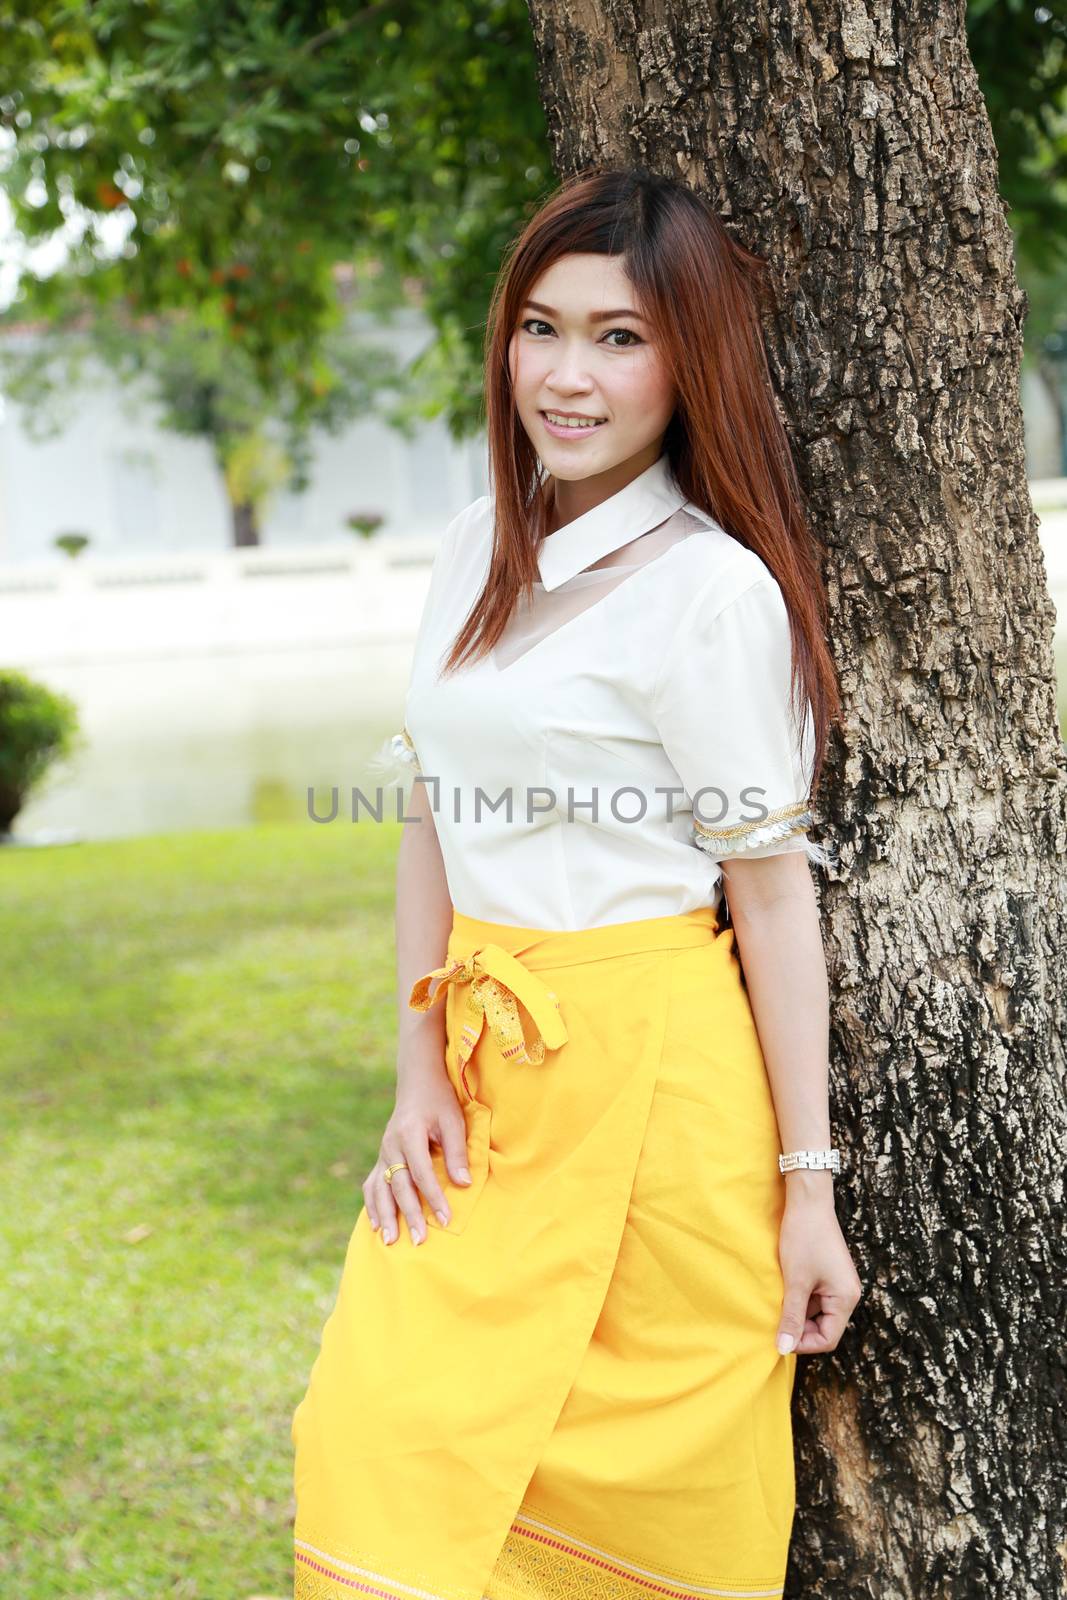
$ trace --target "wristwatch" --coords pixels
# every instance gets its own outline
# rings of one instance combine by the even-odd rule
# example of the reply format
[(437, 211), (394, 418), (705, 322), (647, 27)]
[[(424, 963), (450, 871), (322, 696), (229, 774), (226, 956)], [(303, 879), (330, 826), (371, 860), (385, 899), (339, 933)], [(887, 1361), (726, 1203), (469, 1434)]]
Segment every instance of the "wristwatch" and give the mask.
[(828, 1169), (839, 1175), (841, 1170), (841, 1153), (838, 1148), (824, 1150), (802, 1150), (779, 1154), (778, 1160), (780, 1173), (800, 1169)]

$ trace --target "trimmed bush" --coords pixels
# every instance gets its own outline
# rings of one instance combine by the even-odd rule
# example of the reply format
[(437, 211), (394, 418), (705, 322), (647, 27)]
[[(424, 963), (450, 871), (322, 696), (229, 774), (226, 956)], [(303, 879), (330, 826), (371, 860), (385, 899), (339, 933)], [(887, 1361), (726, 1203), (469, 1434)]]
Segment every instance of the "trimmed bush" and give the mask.
[(15, 817), (53, 762), (70, 754), (75, 747), (78, 724), (77, 710), (73, 700), (13, 669), (0, 669), (0, 833), (9, 833)]

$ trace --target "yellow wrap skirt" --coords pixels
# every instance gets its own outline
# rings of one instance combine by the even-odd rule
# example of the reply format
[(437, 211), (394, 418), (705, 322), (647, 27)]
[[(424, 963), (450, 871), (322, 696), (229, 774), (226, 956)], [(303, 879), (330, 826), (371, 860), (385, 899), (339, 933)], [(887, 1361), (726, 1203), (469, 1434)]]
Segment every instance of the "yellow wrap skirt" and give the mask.
[(411, 1005), (446, 1004), (446, 1069), (466, 1116), (471, 1185), (454, 1185), (435, 1146), (432, 1160), (453, 1215), (443, 1228), (423, 1196), (427, 1238), (416, 1247), (401, 1215), (399, 1239), (387, 1246), (360, 1211), (305, 1394), (293, 1414), (296, 1600), (336, 1600), (363, 1594), (386, 1600), (685, 1600), (782, 1595), (795, 1500), (790, 1404), (796, 1359), (774, 1347), (783, 1289), (777, 1242), (785, 1194), (775, 1109), (731, 929), (711, 908), (570, 932), (525, 929), (455, 914), (444, 965), (413, 986)]

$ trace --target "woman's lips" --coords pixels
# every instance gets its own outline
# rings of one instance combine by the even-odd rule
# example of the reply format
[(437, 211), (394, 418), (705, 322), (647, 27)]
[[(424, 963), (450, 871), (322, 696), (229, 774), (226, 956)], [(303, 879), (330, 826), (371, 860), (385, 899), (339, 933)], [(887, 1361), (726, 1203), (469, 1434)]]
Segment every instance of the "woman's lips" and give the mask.
[(588, 437), (594, 434), (607, 424), (603, 421), (592, 426), (588, 425), (577, 427), (561, 426), (550, 421), (545, 413), (541, 412), (541, 420), (547, 431), (555, 437), (567, 439)]

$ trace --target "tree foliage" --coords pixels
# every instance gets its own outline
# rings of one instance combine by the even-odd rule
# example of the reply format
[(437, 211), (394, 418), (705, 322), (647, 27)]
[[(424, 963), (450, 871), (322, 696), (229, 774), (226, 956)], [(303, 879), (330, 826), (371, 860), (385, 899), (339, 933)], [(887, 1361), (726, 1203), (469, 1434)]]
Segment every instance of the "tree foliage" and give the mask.
[[(379, 312), (417, 298), (439, 337), (417, 374), (422, 412), (448, 409), (457, 433), (477, 426), (482, 331), (491, 277), (526, 202), (551, 183), (526, 8), (517, 0), (382, 0), (349, 12), (335, 5), (246, 0), (220, 7), (208, 0), (41, 0), (30, 16), (0, 24), (9, 92), (0, 97), (0, 118), (12, 141), (2, 178), (22, 233), (41, 240), (76, 215), (90, 220), (63, 273), (45, 282), (27, 281), (15, 312), (60, 321), (86, 302), (124, 301), (141, 313), (187, 309), (216, 322), (234, 347), (246, 352), (266, 394), (282, 375), (299, 387), (329, 356), (347, 296), (338, 294), (336, 268), (347, 264), (360, 307)], [(126, 239), (118, 258), (107, 260), (107, 228), (124, 224)]]
[[(308, 0), (40, 0), (0, 20), (7, 92), (0, 93), (0, 124), (11, 141), (0, 177), (23, 235), (37, 241), (80, 218), (85, 227), (65, 269), (48, 280), (26, 279), (13, 313), (61, 325), (86, 307), (121, 303), (137, 314), (192, 314), (246, 361), (266, 404), (283, 388), (309, 395), (305, 426), (314, 426), (314, 389), (331, 381), (340, 323), (352, 299), (373, 314), (415, 300), (429, 319), (435, 337), (413, 365), (395, 420), (445, 413), (457, 438), (480, 427), (482, 339), (490, 285), (523, 214), (553, 183), (526, 5), (520, 0), (373, 0), (354, 9)], [(1067, 35), (1062, 14), (1018, 0), (971, 0), (967, 26), (1001, 156), (1001, 183), (1027, 273), (1067, 271)], [(125, 234), (117, 256), (108, 229)]]

